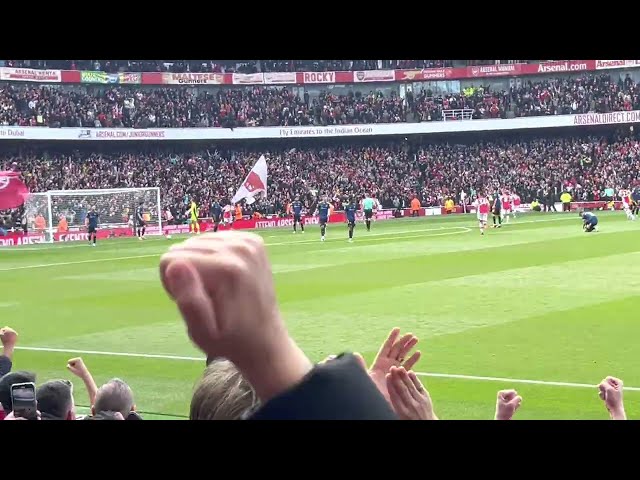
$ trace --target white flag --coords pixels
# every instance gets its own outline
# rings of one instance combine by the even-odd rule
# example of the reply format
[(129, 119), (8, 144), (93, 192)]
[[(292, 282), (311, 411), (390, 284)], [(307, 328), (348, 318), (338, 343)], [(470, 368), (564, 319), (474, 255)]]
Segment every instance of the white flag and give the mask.
[(231, 201), (232, 205), (245, 198), (251, 198), (262, 192), (266, 199), (267, 191), (267, 164), (264, 155), (262, 155), (253, 167), (238, 189)]

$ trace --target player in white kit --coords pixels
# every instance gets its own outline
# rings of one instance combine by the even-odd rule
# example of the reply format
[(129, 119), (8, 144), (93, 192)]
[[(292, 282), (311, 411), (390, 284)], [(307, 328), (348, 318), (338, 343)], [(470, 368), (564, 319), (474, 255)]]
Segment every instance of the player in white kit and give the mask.
[(520, 208), (521, 200), (518, 194), (514, 192), (513, 191), (510, 195), (511, 199), (510, 198), (511, 202), (512, 214), (513, 218), (516, 218), (516, 213), (520, 212)]
[(635, 216), (632, 212), (632, 201), (631, 197), (632, 193), (630, 189), (621, 189), (618, 194), (622, 200), (622, 207), (626, 215), (629, 220), (635, 220)]

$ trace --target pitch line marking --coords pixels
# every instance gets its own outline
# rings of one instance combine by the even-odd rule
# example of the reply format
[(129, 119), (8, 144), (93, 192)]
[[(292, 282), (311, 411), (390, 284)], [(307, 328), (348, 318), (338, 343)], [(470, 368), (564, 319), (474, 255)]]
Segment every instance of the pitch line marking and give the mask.
[[(593, 389), (597, 388), (597, 385), (568, 382), (546, 381), (537, 380), (505, 378), (501, 377), (477, 376), (454, 374), (428, 373), (422, 372), (414, 372), (419, 376), (439, 378), (455, 379), (492, 382), (514, 383), (538, 385), (580, 388), (588, 388)], [(624, 391), (640, 391), (640, 387), (630, 387), (624, 386)]]
[(204, 362), (206, 358), (196, 357), (171, 355), (121, 352), (96, 351), (92, 350), (63, 349), (61, 348), (37, 347), (19, 346), (15, 346), (16, 350), (34, 351), (47, 352), (80, 354), (92, 355), (113, 356), (128, 357), (149, 358), (186, 361), (200, 361)]
[[(478, 376), (455, 374), (432, 373), (424, 372), (416, 372), (417, 375), (427, 377), (465, 380), (508, 383), (514, 383), (560, 387), (597, 389), (597, 385), (580, 383), (521, 379), (485, 376)], [(39, 347), (17, 346), (16, 350), (48, 352), (92, 355), (113, 356), (137, 358), (146, 358), (187, 361), (205, 362), (205, 358), (201, 357), (155, 354), (100, 351)], [(640, 391), (640, 387), (623, 386), (625, 391)]]

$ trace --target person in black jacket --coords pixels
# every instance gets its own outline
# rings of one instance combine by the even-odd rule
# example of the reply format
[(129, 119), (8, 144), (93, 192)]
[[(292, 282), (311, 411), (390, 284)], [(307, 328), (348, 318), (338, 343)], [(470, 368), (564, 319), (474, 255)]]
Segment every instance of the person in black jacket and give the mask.
[(546, 193), (545, 203), (547, 207), (547, 211), (550, 212), (550, 211), (557, 212), (557, 210), (555, 206), (555, 196), (554, 189), (550, 188), (549, 188)]
[(397, 419), (396, 415), (370, 378), (363, 365), (352, 355), (345, 355), (324, 365), (314, 366), (289, 335), (278, 309), (272, 273), (263, 240), (259, 235), (238, 231), (223, 231), (190, 239), (163, 255), (160, 261), (160, 277), (166, 291), (178, 306), (191, 339), (209, 358), (222, 357), (230, 360), (253, 387), (263, 406), (250, 417), (257, 419)]
[(397, 420), (397, 416), (371, 379), (360, 360), (354, 354), (344, 354), (322, 365), (317, 365), (303, 380), (293, 387), (277, 396), (246, 417), (253, 420), (285, 419), (290, 420)]

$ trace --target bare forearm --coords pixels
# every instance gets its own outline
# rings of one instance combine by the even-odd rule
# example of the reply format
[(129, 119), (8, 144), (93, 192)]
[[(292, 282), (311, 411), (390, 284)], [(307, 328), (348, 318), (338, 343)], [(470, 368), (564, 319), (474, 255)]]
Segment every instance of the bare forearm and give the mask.
[(312, 370), (313, 364), (291, 338), (287, 338), (287, 342), (278, 353), (270, 358), (266, 358), (259, 362), (251, 362), (250, 366), (237, 365), (239, 369), (248, 382), (252, 385), (261, 401), (265, 403), (272, 398), (292, 388), (303, 380), (306, 375)]
[(97, 394), (98, 388), (91, 374), (88, 372), (82, 379), (84, 383), (87, 390), (88, 395), (90, 403), (90, 405), (94, 405)]
[(12, 361), (10, 357), (5, 355), (0, 355), (0, 377), (3, 376), (11, 371), (12, 367)]
[(503, 412), (498, 411), (500, 410), (496, 410), (494, 418), (494, 420), (502, 420), (500, 421), (508, 420), (512, 420), (513, 416), (513, 413)]
[(7, 357), (11, 360), (12, 360), (14, 352), (15, 347), (13, 346), (4, 346), (3, 349), (2, 355), (3, 355)]
[(621, 406), (620, 408), (613, 410), (610, 411), (610, 416), (612, 420), (627, 420), (626, 411), (625, 413), (624, 407)]

